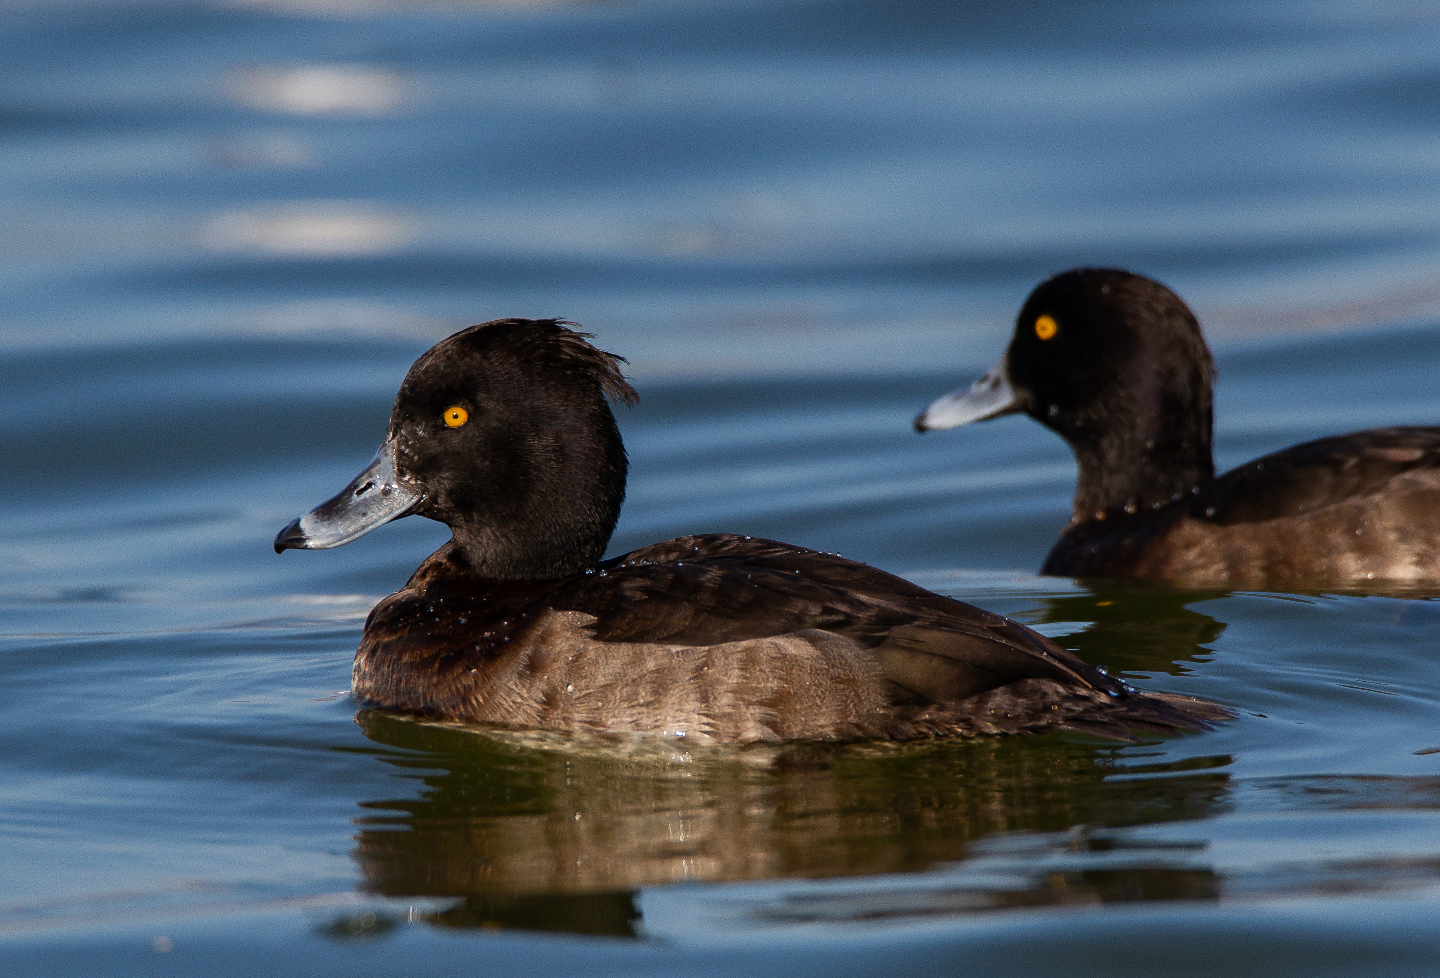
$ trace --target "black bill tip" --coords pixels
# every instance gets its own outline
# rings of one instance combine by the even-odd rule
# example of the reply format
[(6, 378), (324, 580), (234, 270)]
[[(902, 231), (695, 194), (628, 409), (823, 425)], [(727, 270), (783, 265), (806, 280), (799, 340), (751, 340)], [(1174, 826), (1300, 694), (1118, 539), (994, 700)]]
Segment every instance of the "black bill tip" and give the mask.
[(300, 525), (302, 519), (296, 518), (276, 535), (274, 542), (274, 549), (277, 554), (282, 553), (287, 549), (306, 549), (306, 535)]

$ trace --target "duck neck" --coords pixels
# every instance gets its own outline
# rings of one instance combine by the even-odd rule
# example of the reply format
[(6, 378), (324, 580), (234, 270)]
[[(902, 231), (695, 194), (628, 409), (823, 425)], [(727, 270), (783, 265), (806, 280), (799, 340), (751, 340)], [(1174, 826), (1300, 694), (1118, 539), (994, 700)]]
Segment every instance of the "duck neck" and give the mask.
[(602, 558), (616, 525), (625, 493), (627, 458), (618, 431), (606, 410), (602, 430), (593, 433), (594, 437), (568, 437), (540, 445), (528, 444), (529, 464), (507, 474), (504, 484), (485, 492), (486, 501), (446, 520), (452, 530), (454, 547), (474, 574), (493, 580), (547, 580), (584, 573), (594, 568)]
[(1077, 459), (1078, 476), (1071, 524), (1117, 517), (1159, 509), (1195, 494), (1215, 478), (1211, 442), (1211, 416), (1207, 405), (1200, 416), (1181, 419), (1168, 412), (1135, 414), (1125, 423), (1111, 423), (1093, 430), (1081, 426), (1061, 433), (1067, 438)]

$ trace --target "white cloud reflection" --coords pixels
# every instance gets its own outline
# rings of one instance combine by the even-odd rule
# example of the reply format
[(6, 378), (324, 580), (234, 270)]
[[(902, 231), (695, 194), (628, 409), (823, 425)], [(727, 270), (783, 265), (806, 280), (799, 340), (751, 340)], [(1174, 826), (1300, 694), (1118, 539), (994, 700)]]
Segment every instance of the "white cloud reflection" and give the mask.
[(256, 67), (239, 72), (231, 80), (230, 88), (235, 98), (247, 107), (271, 112), (299, 115), (343, 115), (384, 116), (397, 114), (411, 102), (411, 87), (398, 72), (367, 66), (335, 64), (292, 67)]
[(370, 205), (344, 202), (303, 202), (231, 212), (212, 219), (202, 229), (202, 241), (215, 250), (255, 251), (271, 255), (337, 257), (381, 254), (394, 251), (413, 239), (417, 222), (410, 216)]

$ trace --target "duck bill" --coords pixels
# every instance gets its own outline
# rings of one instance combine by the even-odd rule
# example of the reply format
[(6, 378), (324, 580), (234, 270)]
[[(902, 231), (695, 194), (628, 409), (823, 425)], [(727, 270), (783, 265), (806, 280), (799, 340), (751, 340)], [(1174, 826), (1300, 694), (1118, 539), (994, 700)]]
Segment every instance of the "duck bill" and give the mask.
[(1023, 410), (1023, 401), (1010, 384), (1006, 361), (1002, 360), (986, 375), (966, 389), (953, 392), (936, 400), (917, 416), (914, 423), (917, 431), (944, 430), (972, 422), (985, 420)]
[(394, 464), (395, 448), (392, 440), (387, 440), (373, 460), (341, 493), (290, 523), (275, 537), (274, 548), (278, 554), (287, 549), (325, 549), (343, 545), (388, 522), (411, 513), (423, 500), (423, 494), (398, 480)]

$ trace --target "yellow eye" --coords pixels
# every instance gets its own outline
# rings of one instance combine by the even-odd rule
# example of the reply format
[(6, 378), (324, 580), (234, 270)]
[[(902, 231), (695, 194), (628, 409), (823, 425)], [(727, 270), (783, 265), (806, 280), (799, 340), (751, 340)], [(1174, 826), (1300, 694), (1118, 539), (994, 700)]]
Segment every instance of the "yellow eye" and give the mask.
[(460, 427), (466, 423), (468, 419), (468, 412), (464, 408), (457, 405), (449, 408), (444, 412), (443, 416), (445, 424), (449, 427), (454, 428)]
[(1041, 341), (1047, 341), (1053, 338), (1058, 332), (1058, 325), (1055, 319), (1048, 315), (1042, 315), (1035, 320), (1034, 328), (1035, 334)]

